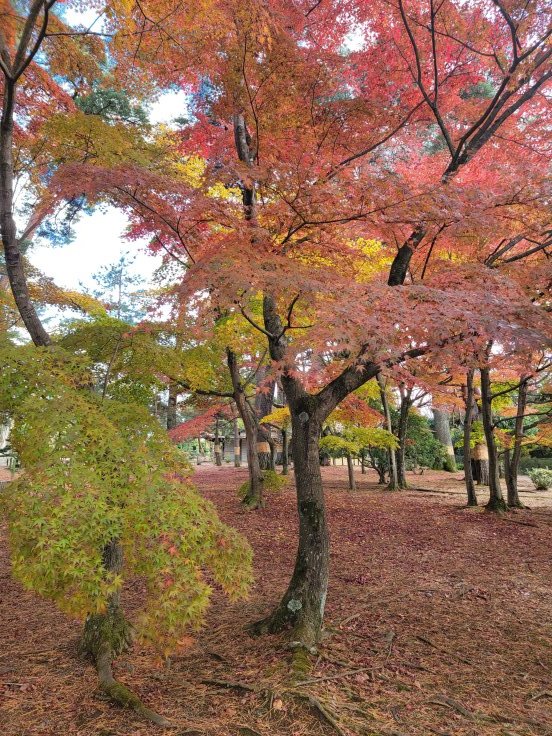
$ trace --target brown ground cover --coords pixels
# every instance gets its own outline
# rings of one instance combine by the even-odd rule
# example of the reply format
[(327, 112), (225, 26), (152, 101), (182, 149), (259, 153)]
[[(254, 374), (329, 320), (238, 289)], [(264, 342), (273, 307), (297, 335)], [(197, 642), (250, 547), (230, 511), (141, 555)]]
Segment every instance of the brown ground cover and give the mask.
[[(284, 637), (249, 638), (244, 625), (266, 613), (282, 593), (292, 567), (296, 542), (294, 496), (291, 489), (271, 497), (265, 510), (248, 514), (240, 509), (234, 493), (247, 471), (202, 465), (195, 475), (199, 487), (218, 507), (223, 519), (245, 533), (254, 547), (256, 582), (249, 601), (232, 606), (216, 594), (205, 629), (167, 667), (140, 645), (116, 662), (117, 676), (135, 688), (149, 705), (173, 720), (177, 727), (172, 733), (193, 736), (307, 736), (317, 734), (385, 736), (492, 736), (525, 736), (552, 733), (551, 528), (550, 498), (545, 494), (522, 493), (532, 510), (513, 513), (503, 518), (465, 508), (461, 475), (426, 473), (408, 479), (419, 490), (390, 494), (375, 485), (375, 474), (358, 475), (359, 489), (354, 495), (346, 491), (346, 467), (323, 468), (332, 538), (332, 574), (327, 606), (327, 636), (305, 684), (291, 686), (289, 676), (290, 653)], [(80, 626), (22, 588), (10, 578), (6, 542), (2, 538), (0, 565), (0, 735), (5, 736), (151, 736), (160, 730), (101, 699), (93, 669), (76, 654)], [(143, 593), (138, 580), (126, 590), (125, 605), (131, 612)]]

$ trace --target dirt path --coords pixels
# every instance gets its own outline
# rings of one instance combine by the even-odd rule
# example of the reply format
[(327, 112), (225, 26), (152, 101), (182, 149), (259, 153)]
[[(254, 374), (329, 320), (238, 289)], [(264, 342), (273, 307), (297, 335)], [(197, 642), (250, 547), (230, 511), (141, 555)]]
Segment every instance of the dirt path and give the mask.
[[(328, 635), (312, 673), (313, 682), (301, 687), (302, 700), (287, 695), (289, 656), (284, 637), (249, 638), (244, 624), (265, 614), (283, 591), (293, 564), (295, 545), (295, 498), (291, 489), (271, 497), (265, 510), (247, 514), (240, 509), (235, 494), (247, 471), (201, 465), (194, 478), (203, 492), (216, 503), (223, 518), (246, 534), (255, 548), (256, 582), (249, 602), (231, 606), (216, 594), (206, 628), (166, 667), (140, 645), (117, 662), (118, 677), (136, 687), (147, 702), (178, 724), (175, 734), (193, 736), (304, 736), (332, 734), (367, 736), (537, 736), (552, 733), (552, 636), (551, 499), (530, 494), (533, 511), (509, 514), (505, 519), (463, 508), (462, 478), (433, 473), (410, 477), (412, 484), (433, 492), (412, 491), (391, 494), (376, 488), (374, 475), (358, 476), (359, 492), (346, 492), (346, 467), (324, 468), (332, 539), (332, 574), (327, 606)], [(5, 736), (152, 736), (159, 730), (141, 723), (134, 715), (112, 707), (97, 694), (94, 671), (75, 654), (80, 626), (25, 591), (9, 577), (6, 545), (0, 547), (0, 735)], [(139, 580), (126, 590), (125, 604), (130, 612), (143, 596)], [(213, 681), (240, 683), (259, 691), (218, 687)], [(316, 701), (334, 722), (332, 727), (315, 705)]]

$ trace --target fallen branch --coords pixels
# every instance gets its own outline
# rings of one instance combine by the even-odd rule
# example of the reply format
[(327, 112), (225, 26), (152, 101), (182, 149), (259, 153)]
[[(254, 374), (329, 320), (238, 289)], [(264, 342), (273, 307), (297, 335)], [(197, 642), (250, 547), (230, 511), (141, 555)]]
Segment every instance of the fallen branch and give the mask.
[(227, 689), (234, 689), (246, 691), (251, 692), (258, 692), (258, 689), (253, 686), (249, 685), (245, 683), (211, 679), (202, 679), (199, 683)]
[(440, 706), (449, 708), (456, 711), (462, 715), (466, 718), (470, 720), (475, 721), (476, 719), (475, 715), (472, 713), (460, 703), (446, 696), (439, 695), (436, 698), (426, 701), (430, 704), (435, 704)]
[(415, 638), (420, 641), (443, 653), (456, 659), (463, 663), (467, 664), (472, 666), (472, 662), (438, 645), (437, 645), (429, 639), (425, 637), (417, 635)]

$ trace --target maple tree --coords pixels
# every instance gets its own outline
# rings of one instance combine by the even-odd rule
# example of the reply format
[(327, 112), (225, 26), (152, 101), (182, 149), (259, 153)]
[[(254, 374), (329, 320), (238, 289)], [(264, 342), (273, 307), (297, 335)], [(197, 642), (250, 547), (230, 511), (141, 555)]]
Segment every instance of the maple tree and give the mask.
[[(324, 422), (347, 396), (381, 373), (409, 386), (412, 366), (422, 356), (444, 365), (486, 367), (489, 339), (506, 352), (530, 355), (549, 335), (546, 258), (550, 229), (546, 167), (551, 138), (547, 121), (551, 67), (550, 31), (543, 1), (417, 2), (272, 2), (178, 3), (167, 1), (130, 3), (110, 10), (106, 23), (119, 76), (141, 83), (145, 69), (159, 86), (177, 85), (193, 94), (193, 119), (173, 135), (161, 160), (84, 163), (63, 166), (53, 184), (59, 198), (106, 197), (129, 212), (136, 234), (152, 233), (154, 249), (186, 265), (181, 288), (208, 329), (229, 312), (241, 315), (262, 335), (271, 359), (272, 378), (281, 382), (290, 411), (300, 534), (295, 572), (280, 604), (258, 631), (295, 626), (295, 638), (309, 648), (319, 639), (329, 574), (329, 545), (319, 461), (319, 439)], [(494, 442), (487, 395), (483, 402), (487, 444)], [(183, 161), (200, 160), (195, 183), (183, 169)], [(261, 315), (251, 310), (262, 294)]]
[[(522, 353), (536, 347), (547, 333), (545, 256), (550, 243), (545, 163), (549, 149), (547, 85), (551, 76), (549, 36), (543, 2), (417, 3), (377, 3), (263, 4), (243, 1), (217, 5), (129, 4), (126, 20), (140, 36), (140, 57), (135, 56), (135, 39), (113, 21), (118, 63), (153, 69), (159, 85), (176, 84), (194, 92), (194, 119), (173, 137), (181, 158), (200, 155), (205, 162), (198, 185), (192, 187), (177, 171), (126, 167), (80, 170), (79, 190), (107, 194), (134, 217), (138, 231), (154, 233), (167, 257), (181, 259), (189, 266), (182, 284), (204, 313), (240, 312), (265, 336), (275, 377), (280, 378), (290, 410), (300, 530), (297, 564), (289, 588), (273, 615), (257, 628), (274, 631), (291, 624), (308, 648), (318, 639), (328, 581), (328, 542), (317, 444), (324, 421), (345, 397), (379, 373), (401, 374), (417, 357), (431, 355), (444, 364), (474, 359), (484, 369), (488, 339)], [(72, 166), (58, 180), (60, 192), (68, 193), (80, 169)], [(255, 319), (247, 309), (260, 292), (263, 296), (262, 319)], [(353, 35), (362, 37), (358, 51), (346, 46)]]

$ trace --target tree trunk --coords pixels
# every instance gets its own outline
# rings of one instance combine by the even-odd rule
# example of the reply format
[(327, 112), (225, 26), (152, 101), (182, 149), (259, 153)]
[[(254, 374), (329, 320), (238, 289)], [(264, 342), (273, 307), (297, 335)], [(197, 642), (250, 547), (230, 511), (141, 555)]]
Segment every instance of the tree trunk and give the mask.
[[(146, 707), (137, 695), (113, 677), (112, 664), (114, 659), (129, 648), (132, 642), (132, 628), (125, 618), (120, 606), (120, 596), (117, 591), (109, 597), (105, 612), (87, 616), (80, 647), (81, 652), (91, 658), (96, 666), (101, 688), (113, 702), (123, 707), (132, 709), (148, 720), (158, 725), (165, 726), (171, 725), (169, 721)], [(103, 549), (103, 564), (107, 574), (118, 575), (123, 569), (123, 550), (118, 540), (112, 540)]]
[(463, 440), (464, 444), (463, 448), (463, 452), (465, 479), (466, 488), (467, 492), (468, 506), (477, 506), (478, 504), (474, 483), (471, 460), (471, 428), (473, 419), (474, 403), (473, 380), (474, 370), (470, 369), (467, 374), (466, 380), (465, 401), (465, 415)]
[(308, 413), (308, 407), (290, 403), (292, 422), (292, 436), (291, 443), (295, 474), (299, 520), (299, 542), (294, 571), (287, 590), (279, 605), (270, 617), (253, 626), (253, 630), (258, 633), (267, 632), (275, 633), (289, 627), (294, 627), (294, 638), (298, 644), (310, 650), (315, 647), (320, 637), (328, 585), (329, 563), (329, 535), (327, 526), (318, 447), (321, 426), (319, 421)]
[[(386, 390), (386, 386), (380, 373), (378, 373), (377, 377), (382, 405), (384, 411), (385, 423), (387, 431), (393, 433), (390, 408)], [(397, 463), (397, 455), (394, 448), (390, 448), (388, 451), (389, 463), (389, 490), (399, 490), (399, 479)], [(404, 479), (404, 462), (402, 475)], [(383, 481), (385, 483), (385, 476)]]
[(223, 463), (222, 460), (222, 452), (220, 439), (219, 434), (219, 420), (216, 418), (215, 427), (214, 454), (214, 457), (216, 466), (221, 467)]
[(174, 429), (177, 425), (177, 415), (178, 385), (174, 383), (169, 383), (169, 390), (167, 410), (167, 418), (166, 425), (168, 430)]
[(406, 439), (408, 426), (408, 415), (411, 404), (411, 389), (406, 390), (402, 386), (401, 393), (401, 400), (398, 427), (397, 433), (399, 442), (399, 448), (397, 454), (397, 469), (398, 487), (406, 490), (407, 486), (405, 471), (406, 460), (405, 462)]
[(435, 428), (435, 433), (437, 438), (445, 448), (446, 452), (446, 458), (443, 464), (443, 469), (449, 472), (457, 472), (456, 462), (450, 429), (450, 416), (447, 411), (434, 407), (433, 409)]
[(492, 414), (492, 396), (491, 389), (490, 372), (489, 368), (480, 368), (481, 382), (481, 393), (482, 413), (483, 423), (489, 458), (489, 484), (490, 498), (486, 508), (491, 511), (501, 512), (507, 510), (506, 504), (503, 498), (499, 475), (498, 464), (498, 456), (494, 434), (494, 430)]
[(346, 457), (347, 461), (348, 472), (348, 476), (349, 490), (356, 491), (356, 483), (354, 473), (354, 469), (352, 456), (348, 453)]
[(527, 394), (528, 390), (527, 379), (522, 378), (519, 387), (515, 425), (514, 436), (514, 443), (512, 451), (506, 450), (505, 457), (505, 474), (507, 489), (507, 502), (509, 507), (514, 508), (525, 508), (519, 497), (517, 483), (517, 479), (523, 439), (524, 433), (524, 418), (527, 402)]
[(39, 318), (30, 298), (22, 257), (17, 239), (16, 223), (14, 219), (13, 184), (13, 121), (16, 87), (15, 83), (5, 79), (2, 112), (0, 123), (0, 232), (5, 256), (6, 270), (15, 302), (22, 320), (36, 346), (48, 346), (51, 341)]
[[(273, 445), (271, 441), (270, 430), (266, 425), (260, 424), (261, 419), (271, 413), (273, 404), (273, 396), (274, 384), (272, 383), (268, 391), (262, 390), (256, 392), (254, 402), (257, 421), (257, 451), (259, 455), (259, 462), (261, 469), (265, 470), (270, 469), (274, 470), (274, 465), (272, 457)], [(262, 387), (264, 390), (264, 384), (267, 373), (267, 369), (264, 365), (257, 370), (256, 377), (257, 388)]]
[(288, 475), (289, 469), (289, 460), (288, 435), (287, 430), (283, 429), (282, 432), (282, 475)]
[(233, 421), (234, 443), (234, 463), (235, 467), (241, 467), (241, 449), (240, 442), (238, 420), (236, 416)]
[(233, 386), (233, 397), (244, 426), (246, 438), (248, 468), (249, 472), (249, 485), (242, 502), (248, 508), (252, 510), (264, 507), (263, 485), (264, 479), (259, 462), (259, 457), (257, 451), (257, 424), (254, 411), (247, 400), (240, 377), (235, 353), (227, 347), (227, 362)]

